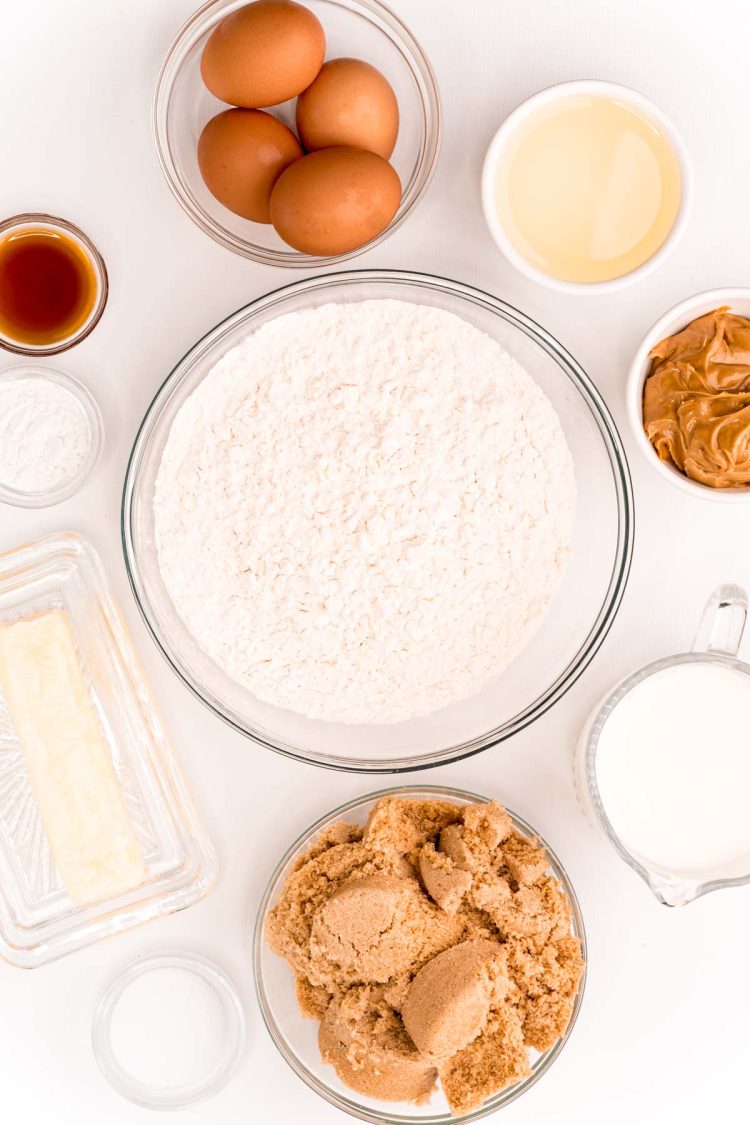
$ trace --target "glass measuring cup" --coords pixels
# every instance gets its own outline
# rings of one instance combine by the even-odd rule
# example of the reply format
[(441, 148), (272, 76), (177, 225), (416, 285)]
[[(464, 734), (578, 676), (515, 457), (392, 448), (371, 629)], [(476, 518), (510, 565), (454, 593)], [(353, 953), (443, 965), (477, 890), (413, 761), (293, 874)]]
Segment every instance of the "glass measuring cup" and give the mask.
[(694, 878), (652, 869), (626, 845), (615, 830), (607, 814), (600, 790), (597, 772), (597, 759), (603, 730), (611, 715), (628, 694), (650, 677), (664, 670), (687, 664), (708, 664), (728, 668), (750, 677), (750, 666), (737, 657), (748, 614), (748, 595), (740, 586), (722, 585), (714, 591), (704, 610), (691, 651), (667, 657), (645, 666), (619, 683), (596, 707), (584, 726), (575, 754), (575, 778), (579, 799), (585, 813), (593, 825), (603, 831), (621, 858), (641, 876), (661, 903), (671, 906), (684, 905), (709, 892), (724, 887), (750, 883), (750, 854), (745, 858), (739, 869), (736, 863), (729, 863), (721, 869)]

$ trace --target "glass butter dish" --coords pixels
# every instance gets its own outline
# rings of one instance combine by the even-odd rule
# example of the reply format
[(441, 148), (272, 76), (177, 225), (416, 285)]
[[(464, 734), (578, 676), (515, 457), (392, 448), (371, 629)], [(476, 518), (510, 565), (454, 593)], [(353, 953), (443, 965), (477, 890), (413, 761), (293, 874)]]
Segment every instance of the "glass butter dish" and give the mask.
[(0, 687), (0, 957), (19, 967), (34, 968), (112, 934), (191, 905), (206, 893), (215, 877), (216, 857), (189, 797), (97, 555), (92, 546), (76, 533), (60, 533), (0, 555), (0, 627), (62, 613), (67, 622), (88, 693), (86, 707), (93, 706), (102, 768), (121, 798), (142, 863), (143, 877), (137, 886), (114, 897), (82, 905), (69, 896), (53, 858), (27, 762), (8, 699)]

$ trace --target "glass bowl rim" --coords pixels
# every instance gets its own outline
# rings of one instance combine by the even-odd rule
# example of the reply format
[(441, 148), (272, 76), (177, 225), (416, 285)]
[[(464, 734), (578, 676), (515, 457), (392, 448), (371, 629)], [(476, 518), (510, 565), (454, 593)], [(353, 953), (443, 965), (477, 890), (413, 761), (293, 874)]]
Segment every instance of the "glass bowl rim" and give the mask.
[[(92, 1026), (92, 1040), (93, 1052), (100, 1071), (112, 1088), (123, 1097), (145, 1108), (163, 1110), (187, 1107), (215, 1095), (228, 1083), (238, 1064), (244, 1050), (246, 1038), (246, 1021), (243, 1007), (235, 985), (220, 966), (200, 954), (180, 949), (168, 949), (134, 959), (109, 982), (97, 1005)], [(171, 1087), (153, 1087), (134, 1078), (118, 1062), (111, 1045), (110, 1036), (111, 1018), (118, 1000), (128, 986), (143, 975), (162, 967), (177, 968), (192, 972), (208, 983), (220, 998), (227, 1015), (226, 1039), (222, 1056), (210, 1072), (189, 1086)]]
[[(475, 286), (423, 272), (391, 269), (359, 269), (319, 275), (277, 287), (230, 314), (196, 341), (168, 374), (149, 405), (137, 431), (127, 465), (121, 502), (121, 537), (127, 575), (139, 611), (162, 656), (186, 686), (211, 712), (258, 745), (305, 763), (352, 773), (383, 774), (405, 773), (458, 761), (497, 745), (529, 726), (565, 695), (588, 666), (607, 635), (622, 602), (632, 560), (634, 537), (634, 503), (629, 467), (619, 432), (602, 397), (581, 366), (551, 334), (515, 307)], [(284, 301), (286, 297), (345, 286), (380, 282), (409, 285), (436, 290), (479, 304), (522, 331), (555, 360), (579, 392), (600, 431), (612, 470), (618, 513), (618, 531), (615, 563), (602, 605), (578, 652), (549, 686), (521, 712), (500, 726), (456, 745), (415, 757), (361, 760), (307, 751), (291, 745), (267, 739), (208, 697), (206, 689), (194, 684), (164, 643), (151, 619), (133, 540), (131, 514), (141, 462), (156, 419), (173, 383), (188, 373), (195, 352), (256, 313)]]
[(55, 506), (73, 497), (89, 479), (100, 459), (104, 445), (104, 423), (99, 405), (88, 387), (67, 372), (32, 363), (25, 363), (20, 365), (0, 371), (0, 383), (13, 380), (38, 379), (61, 386), (75, 399), (86, 418), (90, 433), (90, 442), (84, 462), (78, 472), (72, 477), (53, 488), (34, 492), (28, 492), (14, 488), (0, 481), (0, 502), (21, 508), (36, 509)]
[(90, 335), (101, 319), (109, 298), (109, 282), (107, 268), (103, 256), (89, 236), (72, 222), (60, 217), (41, 212), (18, 213), (0, 222), (0, 240), (15, 229), (38, 226), (55, 229), (73, 238), (81, 247), (89, 261), (96, 277), (97, 291), (89, 316), (75, 332), (61, 340), (45, 345), (24, 344), (0, 333), (0, 348), (17, 355), (33, 358), (49, 357), (66, 351), (77, 345)]
[(420, 1117), (386, 1112), (374, 1113), (349, 1098), (338, 1094), (316, 1078), (288, 1045), (271, 1012), (262, 969), (262, 955), (265, 949), (264, 929), (270, 902), (288, 865), (322, 828), (333, 820), (385, 796), (417, 796), (461, 800), (470, 803), (485, 803), (492, 798), (454, 787), (435, 785), (390, 787), (353, 798), (320, 817), (296, 838), (275, 866), (268, 880), (258, 907), (253, 934), (253, 963), (256, 997), (265, 1027), (276, 1047), (288, 1065), (307, 1086), (337, 1108), (372, 1125), (458, 1125), (482, 1119), (514, 1102), (543, 1076), (565, 1047), (577, 1022), (583, 1002), (588, 968), (586, 931), (580, 904), (568, 873), (557, 855), (544, 838), (525, 819), (506, 807), (514, 826), (528, 836), (538, 838), (547, 853), (549, 864), (570, 901), (574, 935), (580, 939), (584, 968), (568, 1026), (563, 1034), (549, 1050), (541, 1053), (542, 1063), (531, 1076), (491, 1097), (481, 1106), (465, 1115), (454, 1117), (444, 1113)]
[(168, 122), (175, 80), (183, 64), (186, 52), (207, 27), (212, 10), (228, 4), (233, 0), (207, 0), (184, 23), (175, 36), (165, 55), (157, 77), (151, 112), (151, 132), (159, 163), (168, 187), (184, 211), (202, 231), (226, 249), (257, 262), (283, 268), (307, 269), (333, 266), (352, 259), (382, 243), (409, 218), (423, 198), (434, 176), (441, 148), (443, 131), (441, 101), (435, 73), (419, 42), (406, 25), (393, 11), (379, 0), (352, 0), (353, 4), (375, 16), (388, 26), (400, 43), (402, 57), (415, 80), (422, 111), (422, 135), (416, 171), (411, 182), (411, 197), (407, 198), (407, 190), (393, 219), (376, 237), (364, 245), (342, 254), (317, 256), (288, 249), (265, 248), (251, 243), (216, 223), (191, 198), (184, 188), (169, 140)]

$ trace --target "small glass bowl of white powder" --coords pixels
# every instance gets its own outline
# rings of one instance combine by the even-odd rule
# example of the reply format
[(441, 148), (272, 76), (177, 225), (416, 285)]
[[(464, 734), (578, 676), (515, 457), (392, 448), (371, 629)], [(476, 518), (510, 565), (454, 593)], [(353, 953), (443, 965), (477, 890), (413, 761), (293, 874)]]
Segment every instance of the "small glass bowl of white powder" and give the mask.
[(52, 506), (70, 498), (80, 489), (95, 467), (103, 447), (103, 424), (99, 409), (89, 390), (69, 375), (40, 366), (24, 366), (0, 373), (0, 502), (31, 508)]
[(118, 1093), (135, 1103), (153, 1109), (181, 1108), (215, 1095), (225, 1086), (241, 1058), (245, 1041), (245, 1014), (233, 983), (215, 964), (197, 955), (180, 952), (167, 952), (138, 960), (116, 979), (101, 1001), (95, 1015), (93, 1031), (94, 1055), (105, 1078)]

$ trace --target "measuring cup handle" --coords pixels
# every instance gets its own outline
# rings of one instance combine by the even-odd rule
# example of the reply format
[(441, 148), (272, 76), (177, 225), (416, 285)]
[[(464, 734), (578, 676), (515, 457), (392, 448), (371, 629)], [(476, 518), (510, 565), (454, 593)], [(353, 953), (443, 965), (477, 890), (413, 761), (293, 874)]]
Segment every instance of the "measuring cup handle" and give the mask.
[(743, 634), (748, 613), (748, 596), (745, 590), (738, 585), (726, 584), (717, 588), (709, 598), (700, 621), (693, 646), (693, 652), (713, 652), (736, 657)]

